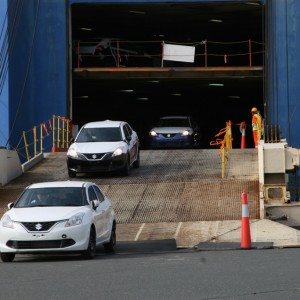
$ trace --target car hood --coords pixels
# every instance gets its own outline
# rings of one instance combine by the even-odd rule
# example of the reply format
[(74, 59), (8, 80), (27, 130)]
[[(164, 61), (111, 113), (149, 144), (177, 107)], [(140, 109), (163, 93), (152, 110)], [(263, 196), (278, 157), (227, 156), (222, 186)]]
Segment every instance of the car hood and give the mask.
[(190, 130), (193, 130), (189, 127), (156, 127), (151, 130), (155, 131), (157, 133), (181, 133), (186, 130), (192, 131)]
[(83, 206), (79, 207), (39, 207), (17, 208), (12, 208), (9, 212), (5, 213), (14, 221), (21, 222), (38, 222), (55, 221), (68, 219), (77, 213), (84, 212), (89, 209)]
[(119, 147), (121, 147), (125, 145), (126, 143), (122, 141), (117, 141), (119, 142), (99, 142), (79, 143), (75, 143), (70, 146), (70, 147), (74, 148), (76, 152), (83, 153), (87, 153), (91, 154), (96, 153), (102, 153), (113, 152)]

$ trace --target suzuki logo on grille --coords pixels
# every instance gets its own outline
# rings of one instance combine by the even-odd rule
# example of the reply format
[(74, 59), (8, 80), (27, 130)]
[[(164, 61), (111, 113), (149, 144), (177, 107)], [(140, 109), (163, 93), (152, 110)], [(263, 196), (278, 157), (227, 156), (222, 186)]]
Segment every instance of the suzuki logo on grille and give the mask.
[(167, 137), (170, 137), (172, 135), (168, 134), (167, 133)]
[(39, 223), (35, 225), (35, 227), (37, 230), (41, 230), (42, 229), (42, 225)]
[(97, 157), (96, 153), (95, 155), (94, 153), (92, 156), (93, 159), (96, 159)]

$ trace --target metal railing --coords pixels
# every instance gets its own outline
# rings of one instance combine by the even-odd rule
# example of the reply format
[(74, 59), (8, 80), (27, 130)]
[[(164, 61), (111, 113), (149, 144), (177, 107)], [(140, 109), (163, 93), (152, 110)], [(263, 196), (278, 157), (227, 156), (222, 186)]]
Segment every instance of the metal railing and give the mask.
[[(250, 39), (239, 41), (230, 41), (226, 42), (205, 40), (186, 43), (178, 42), (170, 42), (161, 40), (151, 41), (130, 41), (105, 38), (98, 40), (80, 40), (74, 41), (73, 45), (74, 59), (73, 63), (75, 68), (89, 67), (164, 67), (164, 45), (192, 46), (196, 49), (193, 55), (194, 62), (191, 66), (196, 67), (227, 66), (247, 66), (251, 67), (255, 65), (259, 66), (263, 64), (264, 46), (263, 42), (254, 41)], [(179, 54), (172, 54), (177, 56)]]
[(22, 161), (28, 161), (33, 158), (42, 153), (47, 152), (51, 152), (66, 151), (70, 145), (70, 141), (72, 137), (72, 123), (69, 118), (53, 115), (52, 118), (38, 125), (27, 131), (23, 131), (16, 149)]
[(221, 177), (224, 178), (225, 176), (225, 172), (230, 150), (232, 149), (232, 123), (230, 120), (226, 122), (226, 127), (221, 129), (216, 135), (215, 134), (216, 139), (215, 141), (211, 141), (210, 144), (212, 146), (220, 146), (221, 164)]

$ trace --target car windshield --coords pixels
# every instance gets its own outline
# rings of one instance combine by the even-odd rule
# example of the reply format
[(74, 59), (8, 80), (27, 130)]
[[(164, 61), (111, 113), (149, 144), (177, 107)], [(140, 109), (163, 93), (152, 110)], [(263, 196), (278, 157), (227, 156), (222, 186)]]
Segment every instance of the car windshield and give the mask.
[(46, 207), (69, 206), (82, 206), (86, 205), (86, 198), (84, 193), (84, 189), (81, 187), (47, 187), (43, 188), (31, 188), (25, 190), (14, 206), (15, 208), (36, 207), (41, 207), (48, 206)]
[(157, 125), (159, 127), (189, 127), (190, 125), (188, 119), (189, 118), (164, 118), (160, 119)]
[(121, 141), (122, 139), (121, 131), (119, 127), (115, 127), (109, 128), (111, 127), (108, 127), (104, 128), (83, 128), (80, 132), (75, 142), (81, 143), (90, 142), (112, 142)]

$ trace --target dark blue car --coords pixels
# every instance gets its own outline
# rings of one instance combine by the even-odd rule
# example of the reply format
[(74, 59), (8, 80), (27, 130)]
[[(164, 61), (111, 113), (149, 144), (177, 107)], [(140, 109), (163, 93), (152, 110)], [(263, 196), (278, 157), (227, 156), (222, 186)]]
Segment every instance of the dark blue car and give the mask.
[(159, 148), (190, 148), (198, 146), (200, 141), (200, 137), (199, 126), (195, 122), (190, 116), (167, 116), (160, 118), (156, 126), (151, 129), (149, 133), (150, 142), (150, 146), (152, 149)]

